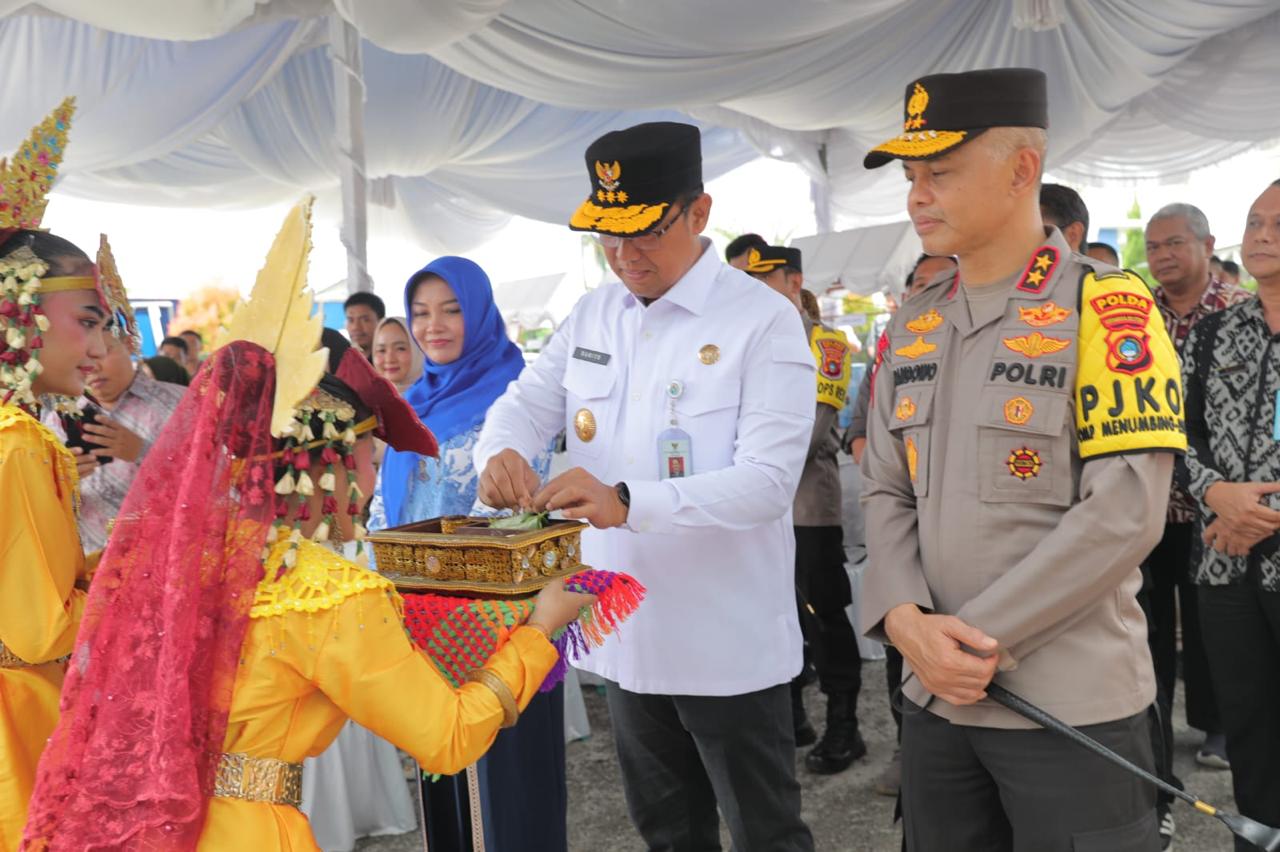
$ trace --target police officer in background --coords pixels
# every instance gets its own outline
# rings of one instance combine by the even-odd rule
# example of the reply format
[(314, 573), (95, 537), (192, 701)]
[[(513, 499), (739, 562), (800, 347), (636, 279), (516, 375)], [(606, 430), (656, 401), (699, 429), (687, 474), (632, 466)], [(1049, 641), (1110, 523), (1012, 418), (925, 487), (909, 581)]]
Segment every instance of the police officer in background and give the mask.
[[(818, 676), (820, 688), (827, 697), (826, 728), (804, 761), (808, 769), (818, 774), (837, 774), (867, 753), (857, 720), (857, 700), (861, 685), (861, 657), (846, 609), (853, 601), (845, 565), (841, 489), (838, 458), (840, 439), (837, 427), (839, 413), (848, 400), (852, 351), (843, 334), (811, 319), (802, 308), (802, 252), (798, 248), (766, 246), (747, 250), (745, 270), (794, 303), (801, 312), (807, 336), (817, 366), (816, 411), (811, 439), (793, 508), (793, 520), (796, 543), (796, 584), (801, 607), (801, 623)], [(812, 744), (817, 736), (807, 719), (800, 679), (793, 680), (791, 686), (798, 745)]]
[(1039, 729), (985, 697), (992, 678), (1149, 770), (1153, 762), (1147, 711), (1156, 694), (1145, 621), (1136, 597), (1142, 581), (1138, 565), (1161, 536), (1175, 454), (1186, 447), (1177, 359), (1149, 290), (1142, 280), (1076, 254), (1057, 229), (1043, 227), (1038, 192), (1046, 143), (1047, 103), (1045, 75), (1027, 68), (926, 76), (907, 86), (904, 132), (865, 157), (869, 169), (900, 159), (909, 185), (907, 208), (927, 253), (958, 257), (958, 274), (933, 284), (899, 310), (879, 348), (862, 469), (870, 566), (862, 582), (861, 614), (870, 636), (889, 639), (905, 656), (901, 795), (907, 849), (963, 851), (1158, 850), (1154, 788), (1052, 732)]
[[(582, 537), (585, 563), (626, 569), (649, 589), (644, 607), (581, 666), (604, 678), (629, 811), (649, 849), (719, 849), (719, 808), (737, 850), (812, 850), (812, 837), (801, 819), (788, 683), (801, 669), (801, 637), (795, 605), (791, 509), (814, 423), (814, 361), (794, 305), (722, 261), (704, 237), (712, 200), (702, 189), (700, 134), (694, 126), (654, 122), (604, 135), (585, 152), (592, 193), (571, 219), (570, 228), (596, 233), (618, 281), (584, 295), (540, 356), (489, 410), (475, 453), (482, 500), (490, 506), (559, 510), (593, 525)], [(566, 428), (570, 470), (541, 488), (527, 461)]]

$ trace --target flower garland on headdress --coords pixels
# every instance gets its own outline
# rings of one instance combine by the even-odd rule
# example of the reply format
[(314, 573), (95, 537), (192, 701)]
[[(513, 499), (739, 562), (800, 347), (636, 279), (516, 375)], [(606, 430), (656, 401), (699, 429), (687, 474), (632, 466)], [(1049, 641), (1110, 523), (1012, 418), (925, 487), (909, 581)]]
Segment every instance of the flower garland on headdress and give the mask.
[[(113, 319), (112, 330), (118, 336), (127, 337), (132, 351), (137, 349), (137, 326), (104, 234), (100, 244), (96, 275), (46, 277), (50, 266), (26, 246), (20, 246), (0, 259), (0, 404), (14, 404), (35, 415), (39, 404), (31, 388), (42, 368), (37, 356), (50, 323), (40, 304), (42, 294), (72, 290), (97, 290), (101, 304)], [(0, 160), (0, 250), (20, 232), (38, 229), (65, 149), (76, 102), (69, 97), (37, 126), (10, 160)], [(70, 400), (55, 400), (69, 411), (76, 410)]]

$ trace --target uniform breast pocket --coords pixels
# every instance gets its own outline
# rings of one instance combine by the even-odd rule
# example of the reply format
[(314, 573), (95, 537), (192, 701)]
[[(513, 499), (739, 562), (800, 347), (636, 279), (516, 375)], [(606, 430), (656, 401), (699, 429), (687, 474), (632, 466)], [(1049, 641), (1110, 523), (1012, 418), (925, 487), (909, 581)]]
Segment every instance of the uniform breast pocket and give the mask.
[(978, 434), (978, 470), (980, 499), (990, 503), (1013, 502), (1038, 503), (1064, 507), (1071, 505), (1074, 489), (1074, 474), (1071, 450), (1071, 433), (1068, 425), (1069, 401), (1067, 395), (1016, 389), (986, 388), (980, 399)]
[(681, 395), (674, 405), (678, 427), (690, 434), (693, 453), (693, 471), (708, 472), (732, 465), (741, 398), (741, 387), (735, 377), (720, 380), (706, 379), (685, 381)]
[(888, 428), (902, 441), (908, 474), (916, 497), (925, 497), (928, 493), (930, 464), (932, 407), (935, 387), (931, 385), (909, 385), (896, 389)]
[(602, 434), (613, 428), (613, 417), (616, 401), (613, 396), (617, 378), (616, 373), (606, 366), (571, 359), (566, 369), (563, 382), (566, 392), (566, 439), (568, 452), (577, 456), (593, 459), (599, 457), (608, 442), (602, 439)]

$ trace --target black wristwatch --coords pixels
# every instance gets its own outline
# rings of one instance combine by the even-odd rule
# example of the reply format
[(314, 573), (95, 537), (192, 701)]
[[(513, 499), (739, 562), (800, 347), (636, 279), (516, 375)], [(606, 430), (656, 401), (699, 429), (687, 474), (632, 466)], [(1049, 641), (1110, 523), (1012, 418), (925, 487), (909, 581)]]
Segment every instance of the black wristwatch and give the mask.
[(628, 486), (625, 482), (619, 482), (614, 486), (620, 501), (628, 510), (630, 506), (630, 494)]

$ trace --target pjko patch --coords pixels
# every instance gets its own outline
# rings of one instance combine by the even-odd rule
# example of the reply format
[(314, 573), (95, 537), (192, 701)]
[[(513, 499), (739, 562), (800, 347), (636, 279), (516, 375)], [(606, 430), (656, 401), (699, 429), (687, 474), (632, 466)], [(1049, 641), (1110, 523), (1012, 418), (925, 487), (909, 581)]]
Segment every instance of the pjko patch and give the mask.
[(1114, 371), (1132, 375), (1148, 370), (1154, 362), (1150, 347), (1150, 337), (1146, 330), (1154, 303), (1151, 298), (1128, 292), (1112, 292), (1092, 299), (1091, 303), (1100, 323), (1107, 331), (1106, 341), (1108, 346), (1107, 366)]

